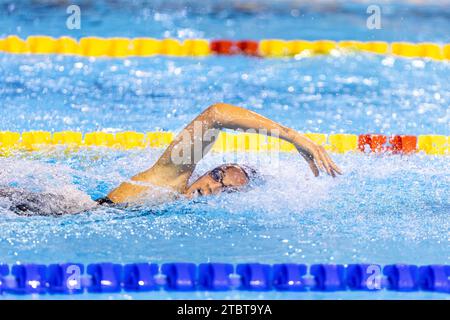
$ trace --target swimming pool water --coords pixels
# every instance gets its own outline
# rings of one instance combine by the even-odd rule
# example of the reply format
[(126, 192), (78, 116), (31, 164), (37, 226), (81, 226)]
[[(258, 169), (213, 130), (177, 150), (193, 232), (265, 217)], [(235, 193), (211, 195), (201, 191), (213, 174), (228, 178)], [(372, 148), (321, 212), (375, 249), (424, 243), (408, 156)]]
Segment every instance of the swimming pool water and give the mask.
[[(198, 263), (208, 261), (223, 261), (235, 263), (256, 261), (270, 263), (282, 262), (326, 263), (374, 262), (384, 264), (399, 262), (418, 264), (435, 263), (448, 264), (448, 216), (450, 205), (448, 194), (450, 179), (448, 157), (433, 157), (418, 155), (408, 157), (392, 156), (334, 155), (335, 160), (341, 165), (346, 175), (334, 180), (327, 177), (313, 178), (302, 161), (296, 155), (283, 155), (278, 166), (274, 167), (265, 161), (264, 155), (241, 156), (241, 162), (255, 165), (264, 174), (266, 183), (244, 194), (230, 194), (192, 202), (182, 201), (158, 207), (144, 207), (137, 211), (103, 208), (78, 215), (58, 218), (42, 217), (18, 217), (3, 210), (0, 221), (0, 254), (4, 262), (33, 261), (48, 263), (63, 261), (78, 261), (82, 263), (112, 261), (123, 263), (141, 261), (163, 262), (174, 261), (190, 261)], [(72, 198), (75, 202), (84, 200), (83, 190), (95, 198), (131, 175), (143, 169), (156, 158), (158, 151), (113, 152), (113, 151), (78, 152), (76, 157), (66, 157), (62, 151), (51, 155), (0, 159), (0, 165), (8, 170), (2, 172), (0, 184), (12, 183), (30, 188), (56, 192)], [(224, 155), (209, 155), (197, 172), (201, 172), (222, 162)], [(231, 292), (224, 296), (253, 298), (261, 295)], [(406, 293), (403, 298), (431, 297), (429, 293)], [(342, 297), (372, 297), (371, 293), (346, 293)], [(378, 297), (400, 297), (397, 293), (381, 293)], [(296, 298), (320, 296), (316, 293), (302, 294)], [(269, 298), (281, 297), (278, 292), (264, 295)]]
[[(449, 264), (450, 158), (422, 155), (331, 155), (344, 171), (344, 175), (335, 179), (323, 176), (315, 180), (302, 159), (294, 154), (281, 154), (278, 160), (263, 154), (237, 154), (210, 154), (198, 167), (196, 175), (224, 162), (236, 161), (254, 166), (264, 175), (265, 183), (243, 194), (229, 194), (193, 201), (180, 201), (157, 207), (145, 207), (134, 210), (104, 208), (65, 217), (19, 217), (0, 207), (0, 256), (5, 263), (28, 262), (50, 263), (72, 261), (86, 263), (110, 261), (119, 263), (188, 261), (193, 262), (219, 261), (232, 263), (251, 262), (344, 263), (361, 262), (376, 263)], [(431, 134), (449, 135), (449, 63), (359, 54), (340, 56), (322, 56), (298, 60), (216, 57), (201, 59), (159, 57), (148, 59), (93, 59), (78, 57), (9, 55), (0, 54), (0, 130), (24, 131), (29, 130), (125, 131), (179, 130), (209, 104), (220, 101), (242, 105), (302, 132), (338, 133)], [(78, 203), (104, 195), (117, 184), (152, 164), (163, 150), (140, 150), (120, 151), (95, 148), (90, 150), (20, 153), (0, 160), (0, 184), (58, 193)], [(304, 38), (309, 34), (297, 20), (283, 19), (285, 13), (221, 15), (186, 12), (181, 19), (178, 11), (166, 17), (170, 22), (145, 24), (133, 16), (130, 28), (120, 28), (120, 12), (91, 10), (88, 24), (77, 35), (163, 36), (166, 29), (177, 32), (186, 24), (203, 31), (202, 36), (241, 38), (235, 30), (244, 30), (247, 36), (257, 38), (274, 36)], [(89, 298), (359, 298), (446, 298), (443, 294), (382, 292), (376, 293), (256, 293), (235, 291), (223, 293), (193, 293), (156, 292), (142, 294), (84, 295)], [(388, 40), (392, 37), (446, 41), (449, 33), (430, 26), (448, 25), (448, 20), (441, 14), (408, 18), (425, 27), (418, 33), (400, 28), (400, 35), (382, 31), (380, 38)], [(20, 26), (21, 35), (40, 33), (58, 35), (63, 33), (52, 19), (37, 20), (34, 27), (22, 16), (11, 14), (1, 32), (14, 33), (13, 26)], [(336, 38), (359, 38), (350, 27), (344, 26), (334, 33)], [(268, 19), (272, 22), (268, 28), (242, 29), (243, 24), (253, 25), (255, 19)], [(329, 15), (322, 13), (318, 20), (331, 25), (344, 14), (340, 12)], [(333, 38), (329, 28), (316, 28), (311, 38)], [(280, 28), (284, 23), (291, 23), (299, 29)], [(55, 6), (32, 14), (55, 12)], [(45, 296), (40, 298), (68, 298), (63, 296)], [(93, 12), (100, 12), (95, 25)], [(414, 6), (405, 11), (416, 11)]]
[(22, 131), (32, 129), (93, 131), (99, 129), (112, 131), (131, 130), (144, 132), (158, 130), (179, 130), (210, 104), (222, 101), (246, 107), (302, 132), (337, 133), (341, 132), (357, 134), (371, 132), (390, 134), (450, 134), (449, 117), (450, 84), (446, 80), (450, 71), (449, 63), (377, 56), (361, 54), (341, 57), (323, 56), (299, 60), (267, 59), (240, 57), (213, 57), (198, 59), (159, 57), (153, 58), (105, 59), (59, 56), (20, 56), (2, 54), (0, 58), (0, 90), (3, 106), (0, 110), (0, 126), (5, 129)]
[[(73, 37), (92, 36), (117, 37), (193, 38), (259, 39), (267, 38), (304, 39), (312, 40), (321, 39), (341, 40), (346, 39), (362, 40), (409, 41), (416, 42), (425, 41), (448, 43), (450, 39), (450, 8), (448, 0), (408, 1), (394, 1), (386, 0), (369, 3), (365, 1), (329, 0), (303, 1), (281, 0), (204, 0), (200, 1), (188, 0), (121, 0), (75, 1), (81, 8), (81, 29), (67, 29), (66, 24), (67, 14), (66, 9), (69, 4), (63, 1), (18, 1), (0, 0), (3, 9), (0, 13), (1, 28), (0, 35), (18, 34), (24, 37), (36, 34), (44, 34), (54, 36), (68, 35)], [(369, 5), (378, 5), (381, 10), (381, 29), (367, 29), (366, 22), (368, 16), (367, 9)]]

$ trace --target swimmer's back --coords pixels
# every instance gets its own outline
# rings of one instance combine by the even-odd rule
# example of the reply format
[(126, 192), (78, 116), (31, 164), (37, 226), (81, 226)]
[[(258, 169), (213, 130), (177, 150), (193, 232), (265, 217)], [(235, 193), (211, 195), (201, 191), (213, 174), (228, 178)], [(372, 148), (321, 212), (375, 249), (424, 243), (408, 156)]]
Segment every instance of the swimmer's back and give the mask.
[(72, 214), (81, 212), (89, 208), (76, 203), (60, 194), (32, 192), (21, 188), (0, 187), (0, 208), (2, 208), (22, 216), (60, 216), (66, 214)]

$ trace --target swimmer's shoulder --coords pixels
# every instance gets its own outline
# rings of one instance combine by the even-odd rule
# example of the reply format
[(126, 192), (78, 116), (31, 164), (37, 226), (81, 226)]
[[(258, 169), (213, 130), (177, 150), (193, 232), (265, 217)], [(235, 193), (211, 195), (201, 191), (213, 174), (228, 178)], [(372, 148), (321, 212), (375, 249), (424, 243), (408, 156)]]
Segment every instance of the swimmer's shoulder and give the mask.
[(143, 205), (148, 206), (159, 205), (177, 200), (183, 195), (182, 188), (166, 185), (159, 185), (140, 182), (142, 181), (133, 181), (133, 183), (125, 182), (123, 183), (131, 184), (138, 188), (143, 188), (143, 190), (136, 195), (127, 195), (121, 194), (117, 195), (114, 190), (104, 197), (95, 200), (99, 205), (116, 206), (126, 206)]

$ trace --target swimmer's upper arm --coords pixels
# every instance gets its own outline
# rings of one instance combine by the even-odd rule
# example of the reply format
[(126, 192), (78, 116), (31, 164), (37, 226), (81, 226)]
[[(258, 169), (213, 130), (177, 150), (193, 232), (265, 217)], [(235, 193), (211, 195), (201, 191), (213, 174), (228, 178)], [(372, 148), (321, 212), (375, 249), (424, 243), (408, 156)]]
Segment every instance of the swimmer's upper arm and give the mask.
[[(182, 130), (175, 138), (152, 167), (132, 177), (130, 182), (124, 182), (118, 187), (109, 193), (108, 196), (113, 202), (125, 202), (140, 195), (149, 188), (139, 183), (142, 182), (158, 186), (168, 187), (180, 192), (184, 190), (197, 164), (209, 150), (215, 142), (217, 135), (212, 135), (209, 141), (203, 140), (203, 133), (210, 129), (215, 130), (213, 126), (216, 106), (212, 105), (206, 109)], [(137, 181), (138, 183), (133, 183), (132, 181)]]
[(206, 131), (211, 130), (216, 131), (214, 124), (216, 105), (212, 105), (206, 109), (185, 127), (175, 138), (152, 167), (145, 171), (140, 173), (132, 178), (132, 180), (143, 181), (159, 180), (164, 185), (180, 190), (185, 187), (197, 164), (210, 149), (215, 142), (217, 134), (211, 134), (209, 139), (205, 139), (204, 135)]

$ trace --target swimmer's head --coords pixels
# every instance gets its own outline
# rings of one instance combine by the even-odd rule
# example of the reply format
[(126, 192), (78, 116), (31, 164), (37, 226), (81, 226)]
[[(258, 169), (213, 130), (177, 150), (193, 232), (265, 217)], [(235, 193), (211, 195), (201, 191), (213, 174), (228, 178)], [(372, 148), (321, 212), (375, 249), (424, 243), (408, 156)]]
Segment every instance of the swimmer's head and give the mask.
[(234, 164), (225, 164), (207, 172), (193, 183), (186, 189), (185, 194), (189, 199), (194, 197), (218, 194), (222, 192), (231, 192), (238, 191), (249, 184), (252, 176), (256, 174), (255, 170), (251, 168)]

